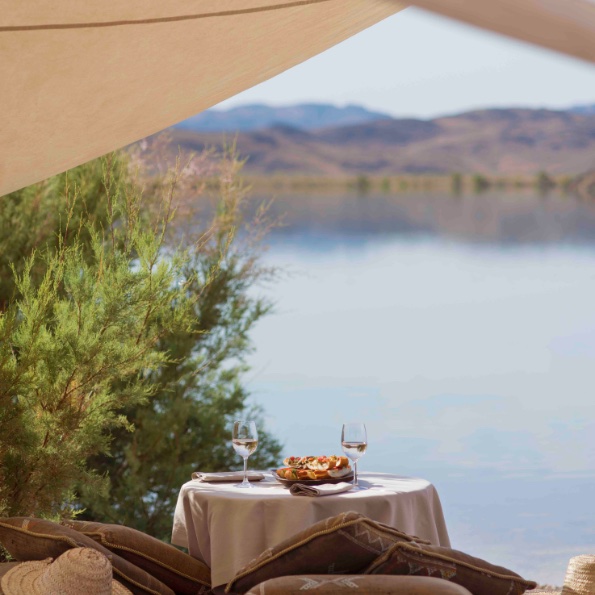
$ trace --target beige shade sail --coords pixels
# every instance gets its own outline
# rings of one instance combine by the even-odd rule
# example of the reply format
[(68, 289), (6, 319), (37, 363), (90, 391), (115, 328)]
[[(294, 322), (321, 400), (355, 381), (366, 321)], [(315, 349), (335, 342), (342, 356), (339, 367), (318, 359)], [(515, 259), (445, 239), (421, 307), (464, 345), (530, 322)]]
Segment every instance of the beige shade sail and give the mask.
[(0, 196), (48, 177), (161, 130), (300, 63), (404, 8), (403, 4), (387, 0), (117, 0), (0, 0)]
[[(0, 0), (0, 196), (153, 134), (292, 67), (402, 9), (406, 5), (392, 0), (147, 0), (19, 0)], [(406, 0), (411, 4), (595, 63), (595, 3), (591, 0)]]
[(411, 0), (410, 4), (433, 11), (458, 20), (519, 39), (537, 44), (590, 62), (595, 63), (595, 0)]

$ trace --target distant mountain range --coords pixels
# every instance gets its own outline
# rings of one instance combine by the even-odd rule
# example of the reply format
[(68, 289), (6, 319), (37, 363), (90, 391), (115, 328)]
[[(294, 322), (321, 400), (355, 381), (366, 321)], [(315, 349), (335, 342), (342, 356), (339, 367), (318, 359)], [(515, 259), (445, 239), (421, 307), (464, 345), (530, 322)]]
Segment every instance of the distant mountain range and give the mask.
[[(222, 110), (210, 109), (177, 124), (173, 128), (203, 132), (231, 132), (255, 130), (277, 126), (287, 126), (304, 130), (314, 130), (324, 128), (353, 125), (380, 120), (397, 120), (392, 116), (386, 113), (372, 111), (361, 106), (351, 105), (340, 107), (329, 104), (300, 104), (278, 107), (270, 106), (263, 104), (253, 104)], [(581, 114), (595, 114), (595, 104), (575, 106), (563, 111)]]
[(586, 114), (595, 114), (595, 104), (590, 105), (576, 106), (568, 110), (573, 113)]
[[(223, 112), (211, 111), (197, 116), (170, 130), (173, 149), (199, 151), (203, 148), (221, 145), (226, 135), (212, 129), (226, 130), (230, 132), (237, 130), (237, 146), (240, 154), (249, 158), (244, 171), (254, 174), (293, 174), (339, 176), (362, 174), (389, 175), (404, 173), (445, 174), (455, 172), (494, 175), (533, 175), (542, 169), (552, 174), (577, 174), (595, 168), (595, 106), (576, 107), (565, 111), (538, 109), (494, 109), (475, 111), (428, 120), (414, 119), (398, 119), (355, 106), (341, 108), (325, 105), (302, 105), (285, 108), (268, 108), (264, 106), (248, 106)], [(199, 126), (211, 126), (211, 131), (202, 131)]]
[(380, 119), (391, 119), (390, 115), (368, 110), (360, 106), (350, 105), (342, 108), (327, 104), (304, 104), (282, 107), (274, 107), (261, 104), (253, 104), (229, 109), (225, 111), (209, 110), (188, 119), (176, 125), (175, 128), (205, 132), (216, 131), (242, 131), (259, 129), (277, 125), (285, 125), (306, 130), (335, 126), (353, 125)]

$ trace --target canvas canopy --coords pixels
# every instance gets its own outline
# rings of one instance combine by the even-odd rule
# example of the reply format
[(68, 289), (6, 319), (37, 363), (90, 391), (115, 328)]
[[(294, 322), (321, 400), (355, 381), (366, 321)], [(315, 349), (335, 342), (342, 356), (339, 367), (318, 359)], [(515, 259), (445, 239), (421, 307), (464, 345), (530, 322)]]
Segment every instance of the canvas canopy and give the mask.
[[(402, 9), (406, 6), (394, 0), (127, 0), (20, 0), (0, 0), (0, 196), (153, 134), (300, 63)], [(590, 0), (414, 0), (414, 4), (446, 15), (595, 62), (595, 4)]]
[(157, 132), (273, 76), (313, 56), (402, 9), (401, 3), (383, 0), (111, 0), (0, 0), (0, 78), (2, 82), (0, 140), (0, 195), (45, 178)]
[(595, 0), (413, 0), (414, 5), (487, 29), (552, 49), (590, 62), (595, 64)]

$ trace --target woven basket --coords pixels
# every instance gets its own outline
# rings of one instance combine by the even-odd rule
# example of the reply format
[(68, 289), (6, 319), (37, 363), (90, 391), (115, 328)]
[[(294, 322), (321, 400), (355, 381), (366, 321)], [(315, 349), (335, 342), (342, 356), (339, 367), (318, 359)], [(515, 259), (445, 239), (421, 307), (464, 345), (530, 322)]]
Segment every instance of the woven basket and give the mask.
[(570, 559), (567, 570), (564, 585), (562, 591), (562, 595), (591, 595), (595, 594), (595, 555), (581, 555)]

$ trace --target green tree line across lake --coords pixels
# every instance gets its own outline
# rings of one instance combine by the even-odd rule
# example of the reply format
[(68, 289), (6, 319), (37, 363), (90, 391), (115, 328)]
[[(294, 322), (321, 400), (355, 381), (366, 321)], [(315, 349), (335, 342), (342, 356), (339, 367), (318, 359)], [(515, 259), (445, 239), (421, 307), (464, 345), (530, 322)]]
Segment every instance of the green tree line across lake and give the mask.
[(489, 190), (495, 190), (499, 192), (529, 192), (546, 193), (554, 190), (565, 193), (574, 191), (578, 177), (553, 175), (540, 170), (535, 175), (501, 176), (478, 173), (473, 174), (456, 172), (449, 174), (408, 174), (382, 175), (360, 174), (347, 177), (343, 176), (331, 177), (294, 174), (273, 174), (265, 176), (252, 175), (249, 181), (256, 191), (264, 192), (291, 193), (353, 193), (361, 195), (371, 193), (392, 194), (425, 192), (451, 194), (479, 194)]

